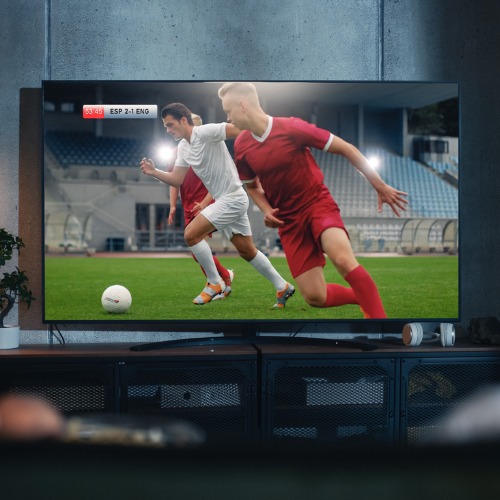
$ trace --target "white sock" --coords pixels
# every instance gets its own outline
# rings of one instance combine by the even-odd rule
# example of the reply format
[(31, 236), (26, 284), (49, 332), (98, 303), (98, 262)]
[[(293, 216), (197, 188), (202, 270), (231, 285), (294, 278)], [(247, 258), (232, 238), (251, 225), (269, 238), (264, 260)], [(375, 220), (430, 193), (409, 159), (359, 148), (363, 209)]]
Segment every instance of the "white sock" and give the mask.
[(212, 284), (220, 284), (221, 278), (214, 262), (211, 250), (209, 244), (205, 240), (201, 240), (201, 241), (193, 246), (189, 247), (191, 251), (196, 258), (198, 262), (202, 267), (206, 273), (208, 282)]
[(272, 265), (268, 258), (260, 251), (258, 251), (256, 256), (249, 263), (262, 275), (270, 281), (271, 281), (277, 291), (280, 291), (284, 289), (287, 283), (276, 270)]

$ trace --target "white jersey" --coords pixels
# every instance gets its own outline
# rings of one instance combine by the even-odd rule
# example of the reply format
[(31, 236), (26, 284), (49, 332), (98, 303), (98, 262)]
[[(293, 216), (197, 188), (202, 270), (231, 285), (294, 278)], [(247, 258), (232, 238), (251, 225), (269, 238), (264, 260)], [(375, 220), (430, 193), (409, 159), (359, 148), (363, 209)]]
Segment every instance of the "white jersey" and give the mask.
[(179, 142), (175, 166), (187, 168), (191, 166), (196, 174), (202, 181), (211, 195), (216, 200), (227, 194), (232, 193), (242, 186), (235, 164), (224, 142), (226, 138), (226, 122), (217, 124), (207, 124), (193, 127), (190, 143), (184, 139)]

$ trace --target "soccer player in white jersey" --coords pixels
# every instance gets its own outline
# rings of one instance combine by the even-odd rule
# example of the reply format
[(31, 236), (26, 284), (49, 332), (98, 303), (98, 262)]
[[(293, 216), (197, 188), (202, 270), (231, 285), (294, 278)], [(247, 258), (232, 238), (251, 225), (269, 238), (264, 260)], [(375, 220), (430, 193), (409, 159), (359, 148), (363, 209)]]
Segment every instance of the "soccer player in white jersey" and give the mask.
[(240, 131), (229, 123), (208, 124), (194, 127), (191, 111), (182, 103), (172, 103), (162, 108), (161, 117), (166, 131), (179, 142), (173, 172), (167, 172), (157, 169), (151, 159), (143, 158), (140, 165), (142, 172), (170, 185), (180, 186), (190, 167), (194, 170), (212, 196), (216, 201), (202, 210), (185, 229), (184, 236), (190, 250), (207, 275), (207, 283), (204, 289), (192, 302), (199, 305), (207, 303), (217, 296), (224, 292), (225, 285), (216, 269), (209, 244), (205, 240), (206, 236), (217, 230), (223, 231), (242, 257), (252, 265), (258, 272), (272, 283), (276, 290), (276, 300), (275, 307), (284, 307), (288, 298), (292, 296), (295, 290), (274, 268), (267, 257), (255, 247), (247, 213), (249, 201), (238, 175), (232, 158), (224, 141), (237, 136)]
[[(183, 208), (185, 227), (207, 206), (214, 201), (199, 177), (194, 172), (192, 168), (189, 168), (180, 187), (170, 186), (169, 192), (170, 196), (170, 210), (168, 218), (168, 224), (174, 224), (177, 207), (177, 202), (180, 195)], [(212, 256), (218, 272), (225, 284), (225, 288), (224, 293), (214, 297), (220, 299), (228, 296), (232, 290), (232, 282), (234, 278), (234, 272), (225, 268), (216, 256)], [(202, 118), (198, 115), (192, 114), (193, 125), (202, 125)], [(200, 266), (204, 274), (204, 269)], [(197, 259), (191, 254), (195, 260)]]

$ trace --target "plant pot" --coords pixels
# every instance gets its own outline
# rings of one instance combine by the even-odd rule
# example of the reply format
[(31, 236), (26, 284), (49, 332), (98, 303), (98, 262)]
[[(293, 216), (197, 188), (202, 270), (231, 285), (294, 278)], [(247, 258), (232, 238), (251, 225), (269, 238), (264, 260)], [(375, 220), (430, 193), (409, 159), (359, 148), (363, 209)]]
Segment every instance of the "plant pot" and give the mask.
[(20, 343), (20, 326), (6, 326), (0, 329), (0, 349), (14, 349), (19, 347)]

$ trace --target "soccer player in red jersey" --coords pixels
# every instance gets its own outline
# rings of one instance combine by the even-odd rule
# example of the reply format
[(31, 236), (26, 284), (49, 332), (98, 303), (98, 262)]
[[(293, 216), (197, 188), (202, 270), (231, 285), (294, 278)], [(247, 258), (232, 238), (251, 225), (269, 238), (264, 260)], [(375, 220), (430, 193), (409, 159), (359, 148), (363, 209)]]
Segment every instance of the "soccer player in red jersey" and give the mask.
[[(176, 207), (180, 191), (181, 202), (183, 206), (185, 227), (206, 207), (211, 204), (214, 200), (201, 180), (194, 172), (192, 168), (189, 168), (180, 187), (170, 186), (169, 190), (170, 198), (170, 209), (168, 219), (168, 224), (173, 224), (175, 220)], [(220, 276), (223, 280), (226, 286), (224, 290), (221, 294), (215, 296), (213, 300), (226, 297), (230, 294), (232, 290), (231, 286), (234, 278), (234, 272), (225, 268), (221, 263), (216, 256), (213, 256), (214, 263)], [(193, 113), (191, 114), (195, 126), (202, 125), (202, 120), (200, 116)], [(205, 276), (207, 276), (201, 264), (200, 267)], [(197, 261), (196, 257), (191, 253), (195, 261)]]
[[(266, 226), (278, 229), (289, 267), (306, 302), (313, 307), (331, 307), (349, 304), (358, 304), (366, 318), (387, 318), (385, 310), (376, 285), (369, 273), (357, 262), (337, 205), (323, 181), (323, 175), (310, 150), (311, 147), (346, 157), (357, 170), (364, 175), (378, 193), (378, 211), (386, 202), (399, 217), (399, 210), (405, 210), (407, 193), (395, 189), (384, 182), (357, 148), (327, 131), (297, 118), (270, 117), (261, 107), (256, 87), (250, 82), (225, 83), (219, 90), (222, 106), (230, 122), (242, 131), (235, 141), (235, 162), (241, 178), (245, 183), (249, 195), (263, 212)], [(340, 274), (350, 286), (327, 284), (323, 272), (326, 254)]]

